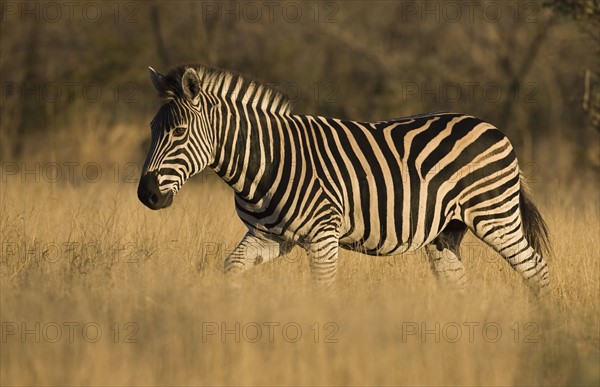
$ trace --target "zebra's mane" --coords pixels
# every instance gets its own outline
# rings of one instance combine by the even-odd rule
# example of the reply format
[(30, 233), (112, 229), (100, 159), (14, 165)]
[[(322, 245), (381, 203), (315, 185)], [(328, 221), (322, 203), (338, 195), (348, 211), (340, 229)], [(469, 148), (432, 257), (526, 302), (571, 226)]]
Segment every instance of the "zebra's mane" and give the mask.
[(236, 101), (240, 101), (264, 110), (282, 113), (290, 113), (292, 108), (291, 102), (287, 96), (268, 85), (252, 79), (246, 76), (236, 72), (213, 67), (195, 64), (178, 66), (172, 69), (165, 75), (163, 80), (165, 88), (161, 94), (162, 98), (166, 99), (183, 98), (184, 95), (181, 84), (182, 76), (189, 67), (195, 69), (199, 76), (201, 89), (205, 92), (223, 98), (227, 98)]

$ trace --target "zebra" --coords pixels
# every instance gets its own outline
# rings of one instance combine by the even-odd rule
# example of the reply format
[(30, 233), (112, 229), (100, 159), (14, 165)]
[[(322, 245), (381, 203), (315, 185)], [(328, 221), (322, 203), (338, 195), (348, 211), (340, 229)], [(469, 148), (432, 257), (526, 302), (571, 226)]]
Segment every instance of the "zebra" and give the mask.
[(467, 280), (459, 249), (462, 239), (468, 230), (495, 250), (519, 273), (535, 294), (546, 293), (549, 283), (548, 266), (543, 256), (549, 253), (549, 235), (547, 226), (532, 200), (512, 146), (507, 137), (493, 125), (471, 115), (452, 113), (432, 113), (375, 122), (362, 122), (293, 113), (289, 98), (269, 86), (232, 71), (200, 65), (186, 65), (173, 68), (165, 76), (149, 67), (151, 81), (164, 102), (151, 123), (151, 143), (137, 191), (139, 200), (152, 210), (169, 207), (187, 179), (208, 167), (233, 189), (237, 214), (248, 230), (237, 246), (224, 261), (224, 273), (235, 274), (288, 253), (296, 245), (307, 251), (311, 275), (323, 290), (335, 286), (339, 248), (380, 256), (410, 252), (424, 247), (431, 269), (441, 283), (464, 294)]

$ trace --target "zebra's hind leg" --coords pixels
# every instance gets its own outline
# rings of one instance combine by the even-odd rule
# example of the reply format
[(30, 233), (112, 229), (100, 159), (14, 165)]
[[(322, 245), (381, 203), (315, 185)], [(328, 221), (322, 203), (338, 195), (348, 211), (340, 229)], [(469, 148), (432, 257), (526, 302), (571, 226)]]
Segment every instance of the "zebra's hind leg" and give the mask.
[(537, 295), (543, 296), (548, 289), (549, 281), (548, 269), (547, 264), (540, 254), (532, 247), (526, 238), (519, 221), (511, 227), (506, 226), (499, 229), (495, 232), (489, 234), (479, 229), (475, 229), (475, 235), (484, 241), (503, 257), (510, 265), (510, 266), (522, 276), (525, 282), (532, 291)]
[(485, 242), (503, 257), (524, 279), (529, 288), (538, 296), (545, 296), (548, 290), (549, 278), (548, 265), (542, 256), (543, 252), (549, 252), (548, 230), (546, 225), (538, 211), (525, 192), (521, 191), (518, 205), (515, 200), (508, 203), (512, 207), (507, 211), (503, 210), (495, 215), (473, 216), (473, 231), (476, 236)]
[(461, 260), (459, 248), (462, 240), (467, 230), (466, 226), (463, 222), (456, 220), (452, 220), (444, 229), (430, 244), (426, 245), (426, 251), (430, 264), (432, 270), (440, 282), (447, 287), (457, 290), (460, 294), (464, 293), (467, 282), (464, 266)]
[(224, 263), (224, 272), (229, 275), (243, 272), (257, 265), (271, 260), (285, 254), (291, 250), (292, 246), (284, 242), (263, 236), (256, 235), (251, 232), (247, 232), (235, 249), (229, 254)]

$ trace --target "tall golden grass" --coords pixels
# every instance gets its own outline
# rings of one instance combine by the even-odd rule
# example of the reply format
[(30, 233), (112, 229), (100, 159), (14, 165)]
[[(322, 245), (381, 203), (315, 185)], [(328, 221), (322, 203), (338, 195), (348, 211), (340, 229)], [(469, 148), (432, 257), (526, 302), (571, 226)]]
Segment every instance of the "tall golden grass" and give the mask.
[[(17, 164), (22, 169), (15, 173), (12, 163), (4, 163), (0, 191), (1, 251), (0, 314), (2, 329), (0, 382), (4, 385), (206, 385), (307, 385), (596, 385), (600, 382), (599, 285), (600, 218), (597, 187), (581, 183), (577, 194), (590, 200), (575, 201), (571, 185), (535, 184), (537, 202), (550, 227), (554, 252), (549, 258), (552, 292), (544, 307), (531, 300), (521, 280), (499, 256), (470, 235), (463, 243), (462, 252), (470, 279), (468, 294), (460, 298), (437, 285), (423, 253), (389, 257), (370, 257), (346, 251), (341, 252), (338, 293), (328, 298), (313, 294), (305, 253), (296, 248), (290, 255), (246, 272), (235, 287), (227, 283), (221, 272), (223, 259), (246, 231), (234, 212), (232, 192), (223, 184), (198, 177), (189, 182), (169, 209), (152, 213), (136, 200), (136, 182), (128, 182), (126, 161), (111, 165), (112, 156), (100, 147), (86, 159), (96, 161), (103, 173), (96, 183), (93, 168), (83, 174), (84, 161), (73, 167), (75, 179), (67, 181), (65, 159), (48, 157), (63, 174), (58, 179), (47, 163), (40, 163), (38, 171), (23, 175), (23, 169), (36, 170), (35, 160)], [(103, 143), (122, 144), (121, 154), (127, 154), (127, 142), (118, 138)]]

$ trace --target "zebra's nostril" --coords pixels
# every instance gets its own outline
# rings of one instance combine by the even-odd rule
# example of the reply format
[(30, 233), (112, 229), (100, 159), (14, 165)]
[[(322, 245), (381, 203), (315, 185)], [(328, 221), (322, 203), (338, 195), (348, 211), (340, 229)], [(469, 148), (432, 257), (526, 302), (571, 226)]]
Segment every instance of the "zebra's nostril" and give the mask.
[(154, 194), (152, 194), (149, 199), (150, 203), (154, 205), (156, 205), (158, 203), (159, 199), (158, 195)]

